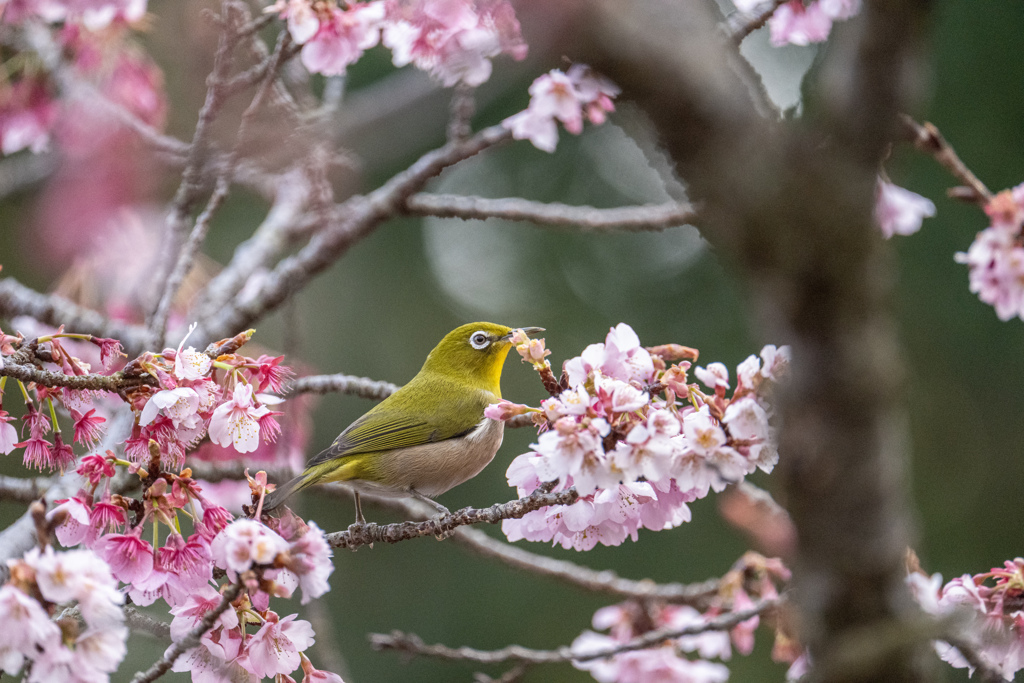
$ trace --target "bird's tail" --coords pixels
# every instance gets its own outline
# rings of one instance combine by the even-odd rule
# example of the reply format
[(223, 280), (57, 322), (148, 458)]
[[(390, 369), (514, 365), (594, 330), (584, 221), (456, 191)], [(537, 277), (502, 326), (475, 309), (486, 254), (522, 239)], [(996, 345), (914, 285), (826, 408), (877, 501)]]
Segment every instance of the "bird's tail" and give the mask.
[(277, 508), (285, 502), (285, 500), (298, 491), (314, 483), (317, 479), (311, 472), (307, 471), (290, 480), (282, 485), (278, 485), (276, 489), (265, 497), (262, 512), (268, 512)]

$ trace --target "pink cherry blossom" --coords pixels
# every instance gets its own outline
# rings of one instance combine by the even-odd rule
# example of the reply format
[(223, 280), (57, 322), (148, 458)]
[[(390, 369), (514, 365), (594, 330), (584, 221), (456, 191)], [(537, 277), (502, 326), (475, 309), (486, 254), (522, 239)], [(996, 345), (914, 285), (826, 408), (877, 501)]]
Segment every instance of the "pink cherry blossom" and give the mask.
[(489, 78), (492, 68), (490, 59), (504, 52), (519, 60), (525, 57), (526, 47), (521, 38), (519, 25), (511, 5), (503, 0), (483, 0), (476, 2), (469, 0), (412, 0), (387, 4), (387, 20), (384, 26), (383, 42), (392, 52), (394, 64), (400, 67), (410, 63), (432, 75), (448, 87), (461, 83), (472, 86), (480, 85)]
[(39, 470), (43, 470), (44, 468), (51, 469), (51, 452), (52, 444), (41, 437), (32, 437), (26, 441), (15, 444), (15, 448), (24, 448), (23, 461), (26, 467)]
[(301, 659), (299, 653), (309, 648), (314, 642), (314, 633), (308, 621), (296, 619), (297, 615), (293, 614), (278, 620), (269, 618), (258, 632), (254, 634), (248, 642), (248, 657), (253, 671), (258, 677), (273, 676), (278, 673), (290, 673), (299, 667)]
[(379, 1), (368, 3), (354, 3), (346, 10), (334, 8), (319, 17), (318, 30), (303, 46), (301, 54), (302, 62), (310, 72), (331, 76), (344, 74), (348, 65), (358, 60), (366, 50), (377, 44), (380, 39), (380, 25), (384, 18), (384, 3)]
[(557, 146), (558, 138), (557, 125), (552, 117), (527, 109), (501, 122), (503, 126), (511, 131), (514, 139), (521, 140), (529, 140), (536, 148), (549, 153), (554, 152)]
[(1024, 248), (1018, 245), (1014, 235), (995, 225), (979, 232), (967, 252), (955, 254), (957, 262), (965, 264), (969, 267), (969, 289), (984, 302), (993, 306), (998, 317), (1003, 321), (1024, 315)]
[(89, 538), (93, 529), (91, 523), (91, 509), (84, 499), (77, 496), (66, 500), (57, 501), (57, 505), (47, 514), (47, 519), (51, 520), (59, 515), (64, 515), (64, 521), (56, 527), (55, 534), (59, 542), (66, 547), (78, 545)]
[(5, 635), (0, 646), (0, 669), (11, 675), (16, 675), (21, 668), (26, 655), (34, 659), (39, 651), (59, 646), (61, 637), (60, 628), (50, 618), (40, 603), (11, 584), (0, 586), (0, 623), (4, 623)]
[(114, 534), (106, 536), (98, 547), (99, 551), (110, 566), (115, 576), (120, 580), (126, 583), (134, 583), (145, 579), (152, 572), (154, 564), (154, 551), (150, 543), (141, 539), (142, 525), (126, 534)]
[(827, 39), (831, 30), (833, 18), (828, 15), (820, 2), (816, 0), (805, 7), (802, 0), (790, 0), (778, 8), (769, 21), (772, 45), (779, 46), (788, 44), (799, 45), (821, 42)]
[(7, 155), (29, 148), (34, 153), (40, 153), (49, 147), (51, 130), (57, 118), (57, 105), (51, 98), (42, 82), (25, 79), (12, 84), (1, 86), (7, 92), (0, 92), (0, 153)]
[(7, 412), (0, 409), (0, 454), (7, 455), (13, 451), (18, 441), (18, 434), (16, 429), (10, 423), (13, 419)]
[(82, 457), (76, 472), (86, 478), (89, 483), (94, 486), (98, 485), (104, 478), (110, 478), (116, 475), (116, 470), (110, 460), (105, 456), (98, 454), (93, 454)]
[(87, 412), (83, 414), (72, 408), (71, 415), (74, 421), (74, 442), (89, 445), (96, 443), (101, 437), (104, 430), (100, 425), (106, 422), (106, 418), (95, 414), (97, 409), (91, 409)]
[(879, 179), (876, 192), (875, 219), (883, 234), (887, 239), (895, 235), (909, 235), (915, 233), (920, 229), (923, 219), (935, 215), (935, 205), (928, 199), (909, 190)]
[(321, 596), (330, 590), (328, 578), (334, 570), (334, 565), (331, 559), (333, 553), (322, 530), (311, 520), (306, 530), (298, 539), (293, 542), (288, 552), (290, 559), (284, 566), (296, 576), (302, 592), (301, 604), (305, 605), (313, 599)]
[(196, 323), (193, 323), (177, 348), (174, 360), (174, 373), (176, 378), (180, 380), (197, 380), (205, 378), (209, 373), (212, 366), (212, 359), (205, 353), (198, 351), (193, 347), (183, 348), (185, 343), (196, 327)]
[(232, 445), (240, 454), (255, 451), (259, 444), (259, 420), (269, 409), (264, 406), (256, 406), (253, 401), (253, 391), (250, 385), (240, 383), (236, 385), (231, 399), (215, 408), (209, 427), (210, 438), (214, 443), (225, 447)]
[(145, 406), (140, 416), (139, 424), (144, 427), (151, 424), (160, 413), (171, 419), (175, 427), (182, 426), (188, 428), (195, 427), (199, 421), (197, 414), (199, 407), (199, 396), (193, 388), (178, 387), (173, 389), (165, 389), (153, 394)]
[[(189, 595), (183, 604), (171, 608), (170, 612), (173, 616), (170, 627), (171, 638), (176, 641), (183, 639), (202, 619), (204, 615), (220, 604), (221, 596), (212, 586), (205, 586)], [(218, 619), (214, 626), (230, 629), (237, 627), (239, 623), (237, 612), (233, 609), (226, 609)]]
[(729, 373), (728, 369), (723, 363), (710, 363), (706, 368), (698, 366), (694, 371), (694, 375), (706, 386), (710, 389), (715, 390), (721, 389), (724, 390), (729, 388)]
[(230, 575), (246, 571), (255, 564), (259, 565), (272, 564), (277, 555), (288, 550), (289, 544), (275, 532), (264, 525), (251, 519), (240, 519), (234, 521), (218, 534), (211, 544), (211, 554), (217, 565), (228, 570)]

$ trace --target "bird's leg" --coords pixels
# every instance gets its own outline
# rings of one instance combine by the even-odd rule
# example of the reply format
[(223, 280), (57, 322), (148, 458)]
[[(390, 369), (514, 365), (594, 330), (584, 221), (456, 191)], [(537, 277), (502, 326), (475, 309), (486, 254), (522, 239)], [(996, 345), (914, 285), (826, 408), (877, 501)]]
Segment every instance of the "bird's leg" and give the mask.
[(451, 514), (447, 508), (436, 501), (422, 494), (413, 488), (408, 489), (409, 494), (418, 500), (426, 503), (432, 507), (442, 515), (447, 515)]
[(362, 525), (366, 523), (365, 518), (361, 509), (361, 499), (360, 495), (358, 491), (354, 491), (354, 498), (356, 510), (356, 524)]
[[(357, 491), (353, 491), (356, 510), (356, 521), (351, 525), (350, 525), (348, 530), (350, 534), (357, 534), (363, 530), (366, 525), (366, 521), (361, 508), (361, 500), (360, 495)], [(372, 550), (373, 547), (373, 543), (367, 543)], [(354, 551), (357, 548), (353, 548)]]

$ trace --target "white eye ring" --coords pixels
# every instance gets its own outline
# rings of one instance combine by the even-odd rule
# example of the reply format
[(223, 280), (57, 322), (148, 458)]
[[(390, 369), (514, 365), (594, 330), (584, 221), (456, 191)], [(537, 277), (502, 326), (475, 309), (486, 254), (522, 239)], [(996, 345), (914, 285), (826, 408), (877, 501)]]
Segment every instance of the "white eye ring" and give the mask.
[(490, 340), (487, 334), (483, 331), (476, 331), (471, 336), (469, 340), (471, 345), (474, 349), (481, 350), (485, 348), (490, 344)]

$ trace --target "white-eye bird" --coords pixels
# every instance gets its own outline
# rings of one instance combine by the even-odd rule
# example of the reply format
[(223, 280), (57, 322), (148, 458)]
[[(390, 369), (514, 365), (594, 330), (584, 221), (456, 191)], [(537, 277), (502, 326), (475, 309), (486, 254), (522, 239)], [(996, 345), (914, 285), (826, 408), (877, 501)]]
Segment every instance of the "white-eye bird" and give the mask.
[[(502, 441), (504, 423), (484, 417), (484, 409), (501, 398), (500, 381), (504, 361), (511, 347), (511, 327), (483, 322), (462, 325), (446, 335), (430, 353), (416, 377), (347, 427), (329, 447), (310, 460), (302, 474), (282, 485), (265, 499), (263, 510), (272, 510), (295, 492), (316, 483), (345, 482), (355, 490), (357, 523), (365, 523), (360, 504), (359, 491), (389, 495), (413, 495), (446, 513), (447, 509), (430, 499), (477, 475), (492, 460)], [(527, 335), (539, 334), (544, 328), (522, 328)]]

